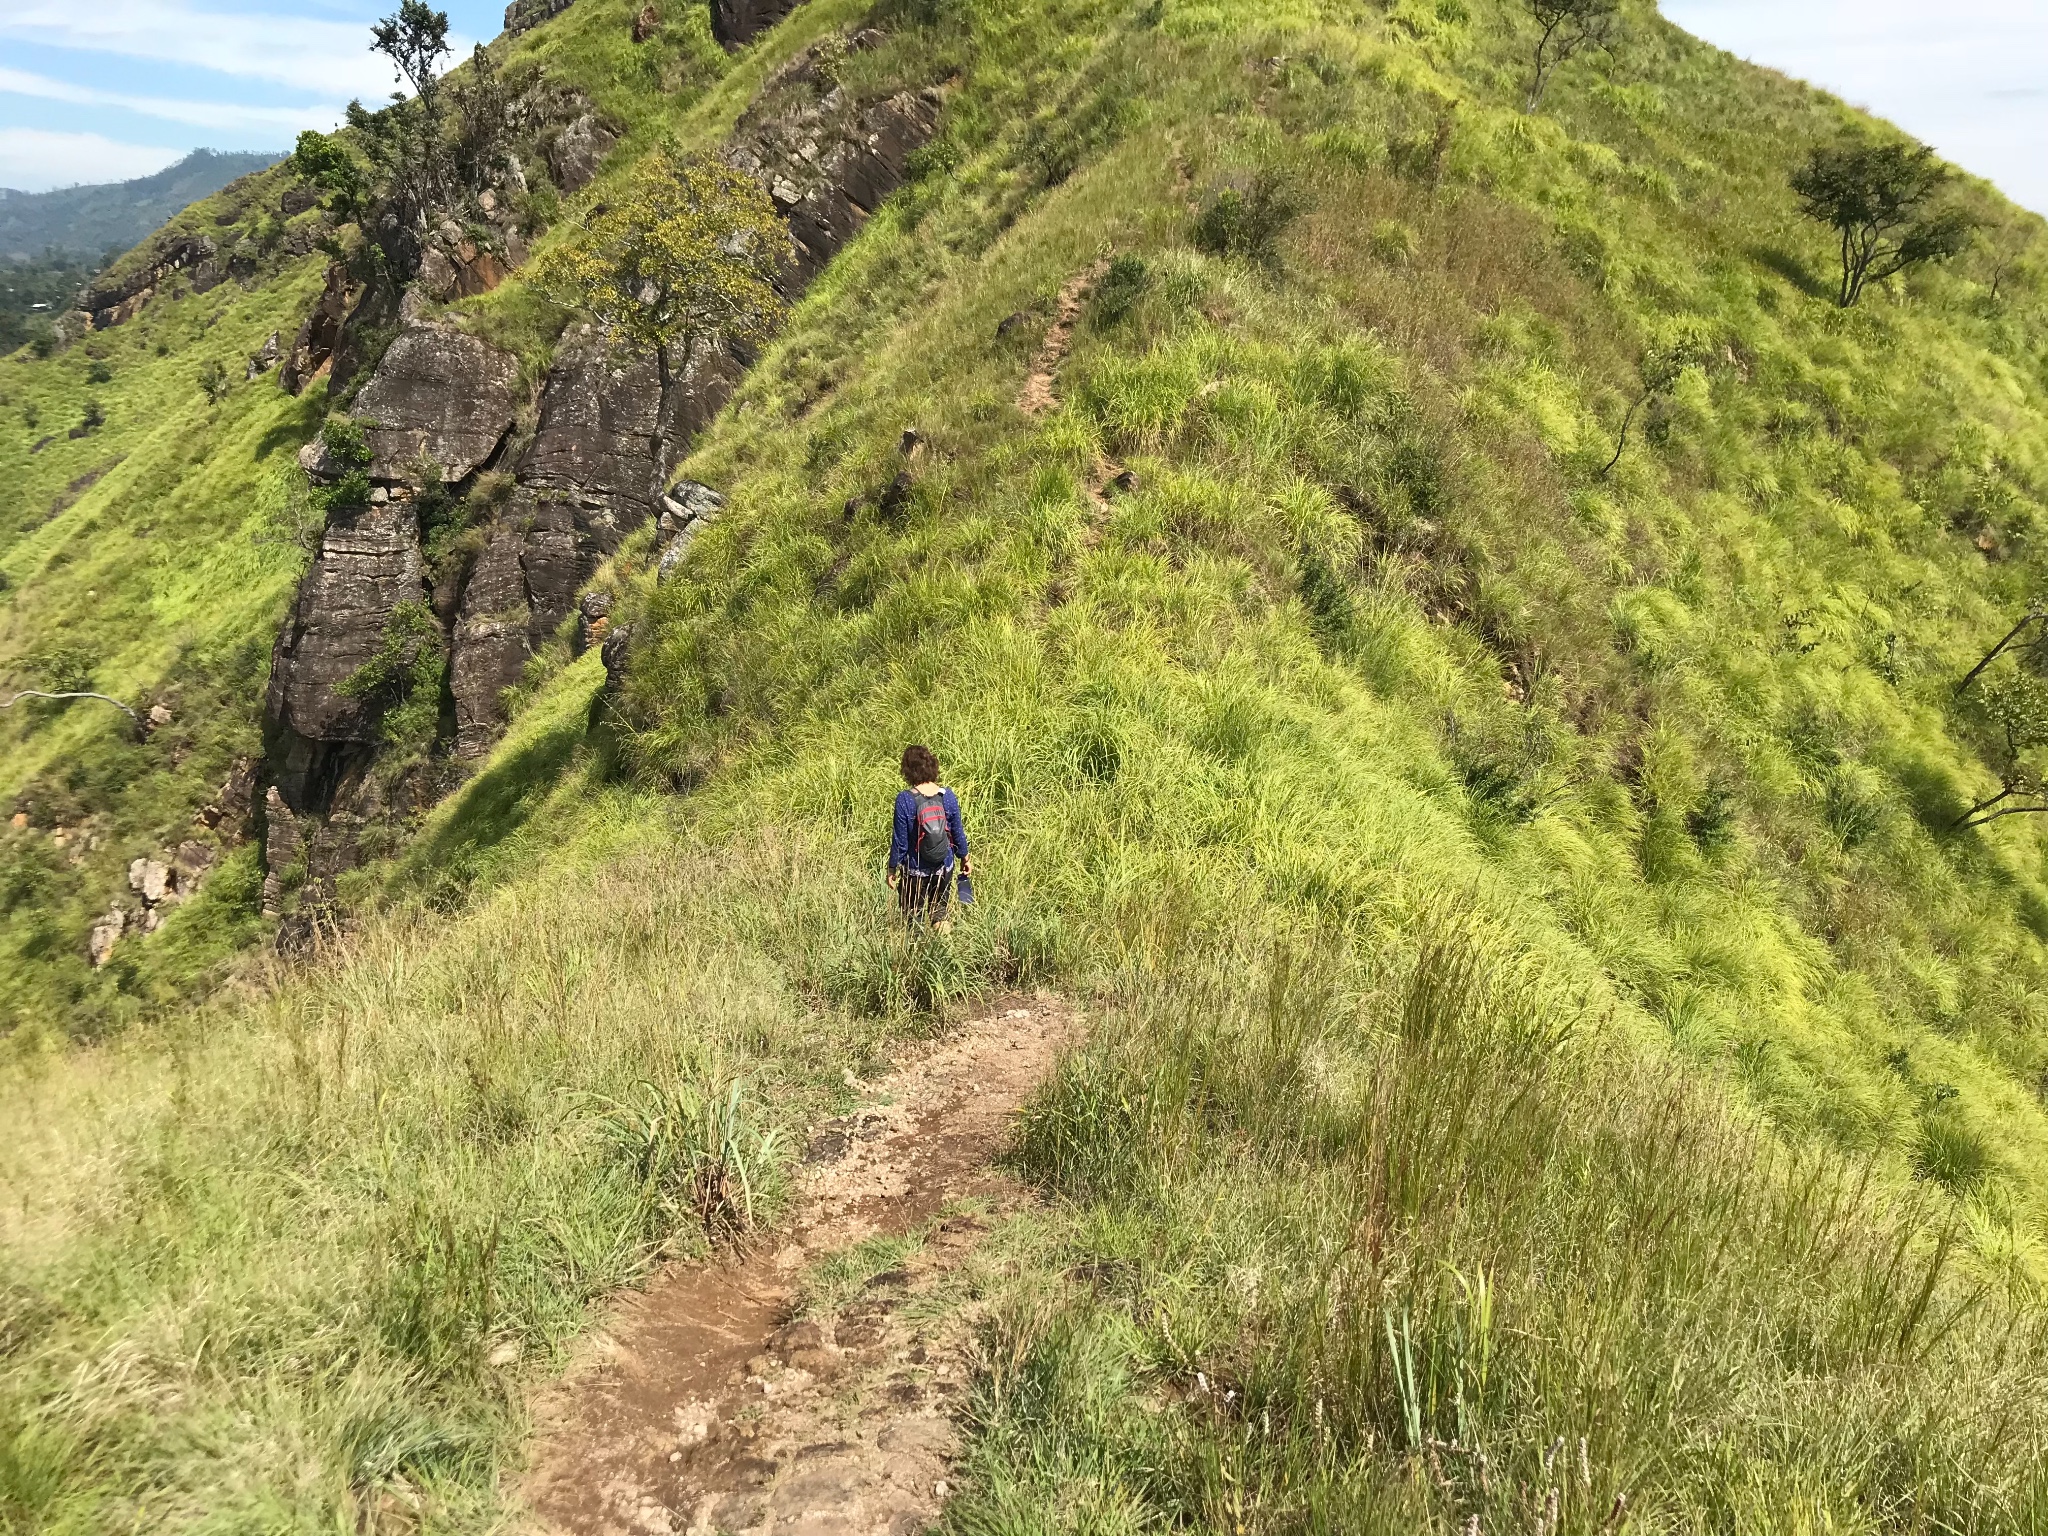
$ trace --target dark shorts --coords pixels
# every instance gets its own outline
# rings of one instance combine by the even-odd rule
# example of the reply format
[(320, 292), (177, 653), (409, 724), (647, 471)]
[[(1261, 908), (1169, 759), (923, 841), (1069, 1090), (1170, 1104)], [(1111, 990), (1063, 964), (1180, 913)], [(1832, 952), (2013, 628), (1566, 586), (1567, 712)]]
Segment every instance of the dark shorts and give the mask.
[(921, 918), (936, 922), (949, 918), (955, 872), (954, 866), (932, 874), (917, 874), (906, 868), (900, 872), (897, 889), (899, 907), (906, 920), (914, 923)]

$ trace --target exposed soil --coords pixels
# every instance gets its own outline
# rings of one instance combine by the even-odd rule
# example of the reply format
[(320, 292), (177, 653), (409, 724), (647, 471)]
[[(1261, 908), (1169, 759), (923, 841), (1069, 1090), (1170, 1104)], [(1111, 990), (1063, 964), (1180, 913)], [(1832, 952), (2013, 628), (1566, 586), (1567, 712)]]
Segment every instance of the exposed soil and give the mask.
[(1069, 278), (1060, 290), (1054, 319), (1033, 362), (1018, 401), (1019, 410), (1034, 417), (1046, 415), (1058, 405), (1055, 382), (1057, 372), (1071, 350), (1074, 332), (1085, 309), (1088, 297), (1109, 268), (1104, 258)]
[[(789, 1231), (745, 1257), (671, 1269), (624, 1302), (583, 1361), (534, 1405), (539, 1440), (524, 1490), (538, 1529), (570, 1536), (663, 1536), (718, 1532), (813, 1536), (905, 1536), (936, 1517), (958, 1443), (954, 1412), (966, 1378), (965, 1315), (942, 1298), (948, 1281), (1001, 1213), (1029, 1196), (992, 1164), (1012, 1113), (1049, 1069), (1076, 1016), (1044, 995), (1005, 1001), (872, 1086), (863, 1107), (818, 1129), (809, 1145)], [(919, 1234), (925, 1239), (900, 1265), (869, 1278), (837, 1309), (798, 1318), (799, 1284), (810, 1267), (869, 1238)]]

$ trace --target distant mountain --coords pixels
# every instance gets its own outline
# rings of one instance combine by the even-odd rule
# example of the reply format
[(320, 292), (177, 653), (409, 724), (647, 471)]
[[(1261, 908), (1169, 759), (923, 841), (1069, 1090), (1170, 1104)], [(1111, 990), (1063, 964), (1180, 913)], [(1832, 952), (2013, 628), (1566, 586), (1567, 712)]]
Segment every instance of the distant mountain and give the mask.
[(0, 188), (0, 260), (22, 261), (51, 250), (92, 258), (133, 246), (178, 211), (235, 180), (276, 163), (280, 156), (262, 153), (223, 153), (198, 148), (179, 162), (154, 175), (120, 183), (88, 185), (32, 194)]

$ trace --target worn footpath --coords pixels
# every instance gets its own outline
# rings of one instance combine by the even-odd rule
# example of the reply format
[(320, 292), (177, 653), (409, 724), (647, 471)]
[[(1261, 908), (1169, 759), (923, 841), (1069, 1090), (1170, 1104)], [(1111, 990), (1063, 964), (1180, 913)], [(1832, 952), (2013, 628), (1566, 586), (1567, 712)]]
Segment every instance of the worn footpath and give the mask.
[[(579, 1365), (535, 1403), (538, 1446), (524, 1490), (537, 1529), (566, 1536), (666, 1536), (718, 1532), (811, 1536), (904, 1536), (931, 1523), (944, 1500), (957, 1445), (956, 1410), (966, 1377), (967, 1312), (948, 1285), (997, 1219), (1029, 1196), (993, 1164), (1012, 1114), (1047, 1072), (1077, 1023), (1073, 1010), (1046, 996), (1000, 1003), (866, 1090), (863, 1106), (819, 1129), (808, 1148), (788, 1231), (745, 1256), (673, 1268), (624, 1302)], [(869, 1239), (919, 1237), (896, 1265), (866, 1278), (828, 1304), (803, 1305), (806, 1276)]]

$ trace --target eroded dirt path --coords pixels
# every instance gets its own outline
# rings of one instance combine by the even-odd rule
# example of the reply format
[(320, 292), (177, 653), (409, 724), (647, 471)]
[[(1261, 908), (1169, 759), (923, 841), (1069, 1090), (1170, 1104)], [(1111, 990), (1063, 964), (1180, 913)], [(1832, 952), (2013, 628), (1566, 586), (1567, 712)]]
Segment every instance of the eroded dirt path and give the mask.
[(1043, 416), (1057, 407), (1058, 401), (1055, 387), (1057, 371), (1072, 349), (1074, 332), (1086, 308), (1088, 298), (1110, 266), (1104, 258), (1070, 277), (1059, 291), (1054, 319), (1034, 360), (1017, 402), (1021, 411), (1033, 417)]
[[(538, 1529), (567, 1536), (666, 1536), (718, 1532), (814, 1536), (908, 1536), (936, 1516), (957, 1447), (956, 1405), (966, 1380), (965, 1321), (946, 1288), (998, 1215), (1029, 1197), (990, 1163), (1003, 1144), (1009, 1117), (1046, 1073), (1077, 1020), (1064, 1003), (1042, 996), (1000, 1002), (869, 1089), (863, 1107), (817, 1130), (806, 1153), (793, 1222), (784, 1236), (741, 1260), (673, 1268), (623, 1303), (584, 1361), (536, 1403), (537, 1448), (524, 1491)], [(800, 1281), (820, 1261), (870, 1239), (923, 1235), (897, 1265), (851, 1282), (851, 1293), (797, 1318)]]

